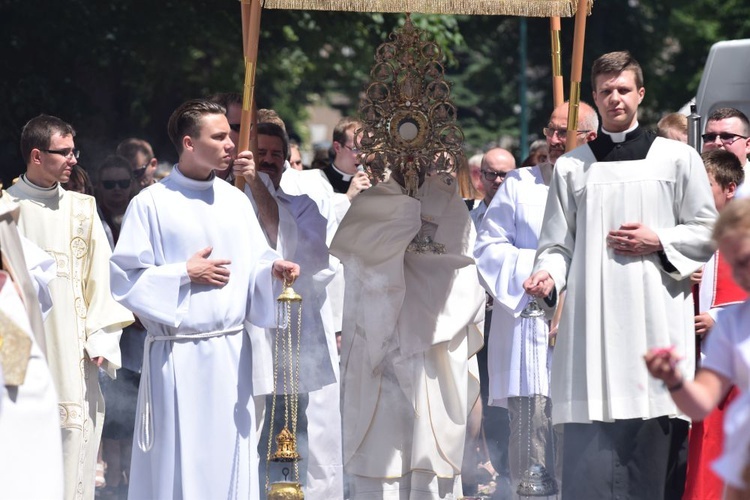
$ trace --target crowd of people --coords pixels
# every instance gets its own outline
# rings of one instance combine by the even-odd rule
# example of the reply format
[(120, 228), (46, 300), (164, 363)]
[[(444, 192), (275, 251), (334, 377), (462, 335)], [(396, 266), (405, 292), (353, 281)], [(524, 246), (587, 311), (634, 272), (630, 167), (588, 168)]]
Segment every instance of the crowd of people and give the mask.
[[(243, 98), (231, 93), (186, 101), (171, 116), (166, 128), (180, 160), (162, 175), (151, 145), (141, 138), (126, 139), (90, 173), (79, 166), (73, 126), (44, 114), (28, 120), (20, 136), (26, 172), (0, 196), (0, 381), (0, 498), (265, 498), (274, 476), (267, 462), (284, 399), (272, 396), (299, 393), (301, 481), (306, 499), (519, 498), (533, 471), (545, 478), (549, 494), (568, 499), (732, 499), (750, 496), (750, 410), (746, 323), (750, 285), (750, 204), (742, 190), (750, 167), (750, 121), (740, 110), (719, 107), (706, 117), (702, 153), (687, 145), (687, 117), (676, 112), (665, 116), (653, 132), (638, 124), (638, 108), (645, 96), (644, 72), (628, 51), (599, 56), (591, 68), (594, 107), (581, 101), (574, 126), (568, 127), (569, 103), (556, 106), (529, 157), (518, 163), (511, 152), (497, 146), (469, 159), (455, 176), (418, 170), (418, 190), (410, 193), (404, 173), (394, 168), (386, 179), (370, 178), (362, 151), (363, 123), (347, 116), (334, 128), (330, 155), (320, 168), (303, 168), (300, 147), (289, 139), (284, 121), (271, 109), (258, 110), (255, 151), (238, 151)], [(298, 354), (296, 388), (277, 378), (273, 352), (279, 343), (278, 294), (291, 283), (302, 296), (301, 337), (287, 347)], [(566, 139), (573, 132), (577, 147), (566, 153)]]

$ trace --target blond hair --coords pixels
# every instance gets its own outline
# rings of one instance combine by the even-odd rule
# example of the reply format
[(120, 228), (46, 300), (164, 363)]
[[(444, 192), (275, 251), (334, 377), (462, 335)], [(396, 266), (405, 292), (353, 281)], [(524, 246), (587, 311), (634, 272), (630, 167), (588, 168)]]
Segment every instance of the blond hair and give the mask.
[(745, 199), (736, 199), (726, 205), (715, 224), (713, 232), (713, 240), (718, 243), (722, 239), (730, 234), (737, 233), (746, 233), (750, 238), (750, 198)]

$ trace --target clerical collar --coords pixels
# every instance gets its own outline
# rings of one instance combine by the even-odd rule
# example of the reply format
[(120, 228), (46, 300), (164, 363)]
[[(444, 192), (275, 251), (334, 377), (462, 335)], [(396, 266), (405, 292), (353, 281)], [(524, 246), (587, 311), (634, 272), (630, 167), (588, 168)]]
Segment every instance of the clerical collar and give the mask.
[(58, 195), (58, 191), (59, 183), (56, 182), (53, 186), (47, 188), (36, 185), (27, 178), (26, 174), (22, 174), (19, 182), (22, 190), (30, 196), (34, 196), (40, 198), (56, 198)]
[(177, 184), (189, 189), (200, 190), (206, 190), (213, 187), (216, 176), (214, 172), (212, 171), (208, 179), (204, 180), (197, 180), (186, 177), (179, 169), (179, 164), (175, 164), (169, 178), (173, 176)]
[(350, 182), (353, 176), (354, 175), (344, 173), (335, 166), (335, 164), (331, 163), (331, 166), (334, 171), (339, 174), (344, 182)]
[(601, 132), (608, 135), (613, 143), (621, 143), (632, 138), (633, 137), (628, 137), (628, 134), (636, 130), (639, 126), (637, 120), (634, 126), (622, 132), (610, 132), (606, 130), (602, 127)]

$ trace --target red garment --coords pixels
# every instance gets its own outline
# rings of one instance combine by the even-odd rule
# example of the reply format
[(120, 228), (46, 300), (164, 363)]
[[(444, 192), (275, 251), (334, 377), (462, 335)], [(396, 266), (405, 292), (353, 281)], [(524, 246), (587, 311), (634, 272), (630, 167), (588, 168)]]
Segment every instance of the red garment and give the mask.
[(712, 411), (703, 422), (693, 422), (689, 435), (688, 463), (686, 484), (682, 500), (721, 500), (724, 486), (723, 481), (710, 469), (710, 464), (721, 455), (722, 451), (724, 414), (730, 403), (739, 396), (739, 392), (733, 385), (726, 397), (717, 408)]
[(711, 303), (711, 308), (724, 306), (742, 302), (747, 299), (748, 295), (734, 280), (732, 276), (732, 269), (720, 253), (717, 250), (715, 259), (714, 288), (713, 299)]
[[(701, 422), (693, 422), (689, 436), (688, 463), (687, 476), (683, 500), (721, 500), (724, 487), (722, 480), (711, 470), (710, 464), (720, 456), (722, 452), (724, 414), (730, 403), (739, 396), (739, 391), (733, 385), (724, 400)], [(715, 267), (711, 308), (724, 306), (744, 301), (747, 297), (747, 293), (733, 280), (731, 268), (721, 254), (717, 250), (713, 262)]]

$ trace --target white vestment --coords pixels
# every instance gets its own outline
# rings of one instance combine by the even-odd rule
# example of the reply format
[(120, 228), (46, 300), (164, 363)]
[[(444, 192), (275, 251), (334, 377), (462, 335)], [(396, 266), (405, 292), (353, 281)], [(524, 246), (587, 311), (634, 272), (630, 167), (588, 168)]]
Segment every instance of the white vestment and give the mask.
[(49, 287), (54, 306), (45, 321), (45, 334), (47, 358), (59, 399), (59, 411), (63, 442), (66, 498), (94, 498), (96, 460), (104, 416), (104, 402), (99, 386), (97, 365), (89, 360), (100, 356), (105, 359), (102, 367), (112, 378), (120, 364), (119, 338), (123, 327), (133, 322), (132, 314), (113, 300), (109, 290), (108, 262), (111, 252), (92, 197), (64, 190), (57, 184), (52, 188), (46, 189), (33, 185), (24, 176), (7, 191), (20, 201), (19, 232), (56, 259), (57, 275)]
[(17, 499), (62, 499), (64, 490), (62, 452), (57, 404), (58, 400), (46, 359), (36, 339), (44, 340), (44, 331), (37, 296), (33, 294), (35, 283), (42, 297), (47, 295), (46, 284), (54, 275), (54, 260), (37, 248), (35, 257), (27, 253), (34, 245), (20, 241), (15, 222), (18, 212), (18, 205), (9, 201), (9, 197), (0, 195), (0, 249), (2, 253), (4, 270), (0, 272), (0, 311), (31, 339), (32, 345), (23, 385), (17, 386), (6, 386), (3, 380), (3, 367), (0, 363), (0, 498)]
[[(553, 277), (558, 294), (568, 286), (552, 367), (551, 393), (554, 423), (567, 423), (676, 416), (680, 413), (661, 382), (650, 376), (641, 357), (652, 347), (673, 346), (682, 355), (681, 370), (685, 375), (694, 373), (694, 315), (689, 276), (709, 258), (712, 252), (710, 236), (716, 213), (706, 173), (700, 158), (694, 150), (675, 141), (656, 137), (643, 160), (597, 162), (589, 144), (580, 147), (558, 159), (554, 169), (534, 271), (545, 270)], [(662, 258), (658, 253), (635, 257), (617, 254), (607, 246), (607, 233), (631, 222), (639, 222), (656, 232), (664, 249)], [(675, 268), (665, 269), (664, 259)]]
[[(520, 314), (531, 298), (523, 290), (523, 283), (531, 274), (543, 220), (545, 204), (549, 188), (545, 183), (539, 166), (511, 170), (491, 201), (478, 231), (477, 242), (474, 253), (481, 282), (494, 298), (494, 304), (488, 346), (489, 404), (507, 408), (508, 397), (527, 397), (535, 394), (549, 397), (549, 364), (552, 352), (548, 345), (549, 328), (544, 318), (521, 318)], [(552, 165), (544, 164), (550, 174)], [(533, 338), (528, 334), (535, 333)]]
[[(145, 449), (151, 440), (154, 444), (148, 452), (134, 445), (129, 493), (129, 499), (157, 499), (258, 498), (255, 410), (253, 401), (251, 345), (244, 326), (246, 322), (265, 327), (275, 326), (275, 299), (281, 288), (272, 284), (272, 262), (279, 257), (269, 248), (248, 199), (239, 190), (213, 176), (207, 182), (187, 178), (175, 167), (167, 178), (141, 192), (129, 204), (111, 263), (113, 296), (137, 314), (148, 332), (135, 429)], [(228, 259), (229, 283), (222, 287), (191, 283), (185, 263), (200, 249), (213, 247), (208, 259)], [(153, 431), (143, 427), (148, 393), (151, 389)], [(154, 340), (162, 335), (173, 339)]]
[[(327, 231), (326, 242), (329, 246), (339, 225), (350, 205), (348, 197), (342, 193), (335, 193), (328, 179), (322, 170), (318, 169), (300, 171), (287, 167), (282, 176), (280, 187), (284, 192), (290, 195), (304, 195), (309, 197), (318, 205), (319, 211), (327, 218)], [(334, 332), (342, 331), (344, 292), (344, 275), (343, 266), (339, 263), (334, 276), (327, 286), (327, 300), (330, 306), (333, 317)]]
[[(278, 205), (279, 215), (277, 250), (284, 258), (300, 264), (301, 274), (292, 287), (302, 296), (302, 326), (299, 381), (299, 392), (310, 394), (306, 408), (307, 426), (307, 456), (303, 456), (306, 477), (304, 491), (307, 498), (343, 499), (343, 477), (339, 374), (338, 356), (332, 314), (326, 290), (339, 264), (338, 259), (329, 255), (326, 241), (328, 220), (333, 216), (330, 212), (326, 218), (319, 210), (319, 206), (307, 195), (287, 195), (281, 187), (276, 191), (265, 173), (258, 173)], [(257, 392), (271, 393), (273, 389), (273, 367), (271, 363), (274, 329), (258, 330), (253, 337), (254, 384)], [(255, 206), (250, 188), (246, 185), (245, 192)], [(277, 393), (283, 393), (280, 380)]]
[(474, 224), (475, 228), (478, 231), (479, 228), (487, 211), (488, 206), (484, 200), (480, 200), (476, 207), (470, 211), (470, 216)]
[[(347, 279), (344, 329), (342, 333), (342, 379), (345, 470), (354, 477), (352, 498), (430, 498), (439, 491), (448, 498), (461, 495), (460, 476), (464, 447), (467, 417), (480, 392), (475, 354), (481, 347), (485, 299), (471, 255), (476, 232), (452, 180), (428, 176), (415, 199), (404, 194), (401, 187), (393, 180), (382, 182), (357, 196), (331, 244), (331, 253), (343, 261)], [(445, 247), (445, 254), (409, 252), (407, 248), (420, 231)]]

